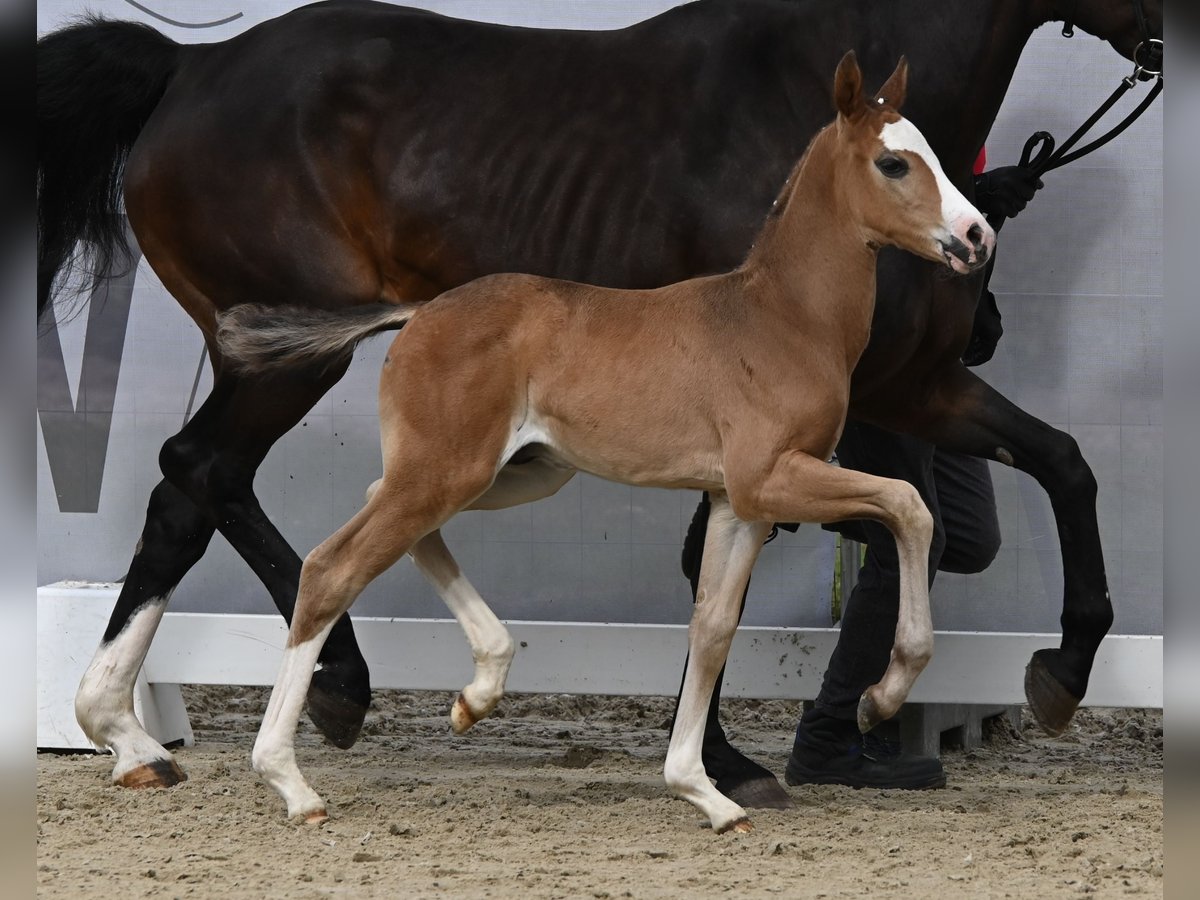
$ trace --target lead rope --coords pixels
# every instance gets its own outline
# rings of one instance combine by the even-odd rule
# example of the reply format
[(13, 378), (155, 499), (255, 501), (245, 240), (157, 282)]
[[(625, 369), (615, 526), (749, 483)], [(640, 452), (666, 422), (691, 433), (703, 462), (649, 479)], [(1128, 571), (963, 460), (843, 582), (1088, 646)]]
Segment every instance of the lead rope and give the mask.
[[(1144, 113), (1163, 90), (1163, 40), (1150, 36), (1142, 0), (1132, 0), (1135, 17), (1143, 38), (1133, 53), (1134, 71), (1123, 79), (1106, 101), (1056, 150), (1054, 138), (1047, 132), (1041, 130), (1029, 138), (1023, 150), (1020, 165), (1040, 175), (1074, 161), (1106, 144), (1125, 130)], [(1146, 96), (1131, 113), (1105, 134), (1073, 152), (1069, 152), (1088, 131), (1139, 81), (1155, 78), (1155, 84)], [(1079, 3), (1075, 0), (1064, 17), (1063, 36), (1069, 38), (1074, 35), (1074, 19)]]

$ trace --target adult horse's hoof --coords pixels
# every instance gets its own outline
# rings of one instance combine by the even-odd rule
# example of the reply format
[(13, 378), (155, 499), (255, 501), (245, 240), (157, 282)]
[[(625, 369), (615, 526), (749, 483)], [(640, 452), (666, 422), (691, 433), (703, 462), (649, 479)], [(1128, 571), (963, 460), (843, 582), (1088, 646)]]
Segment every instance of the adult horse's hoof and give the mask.
[(1026, 669), (1025, 680), (1025, 693), (1031, 709), (1038, 724), (1047, 734), (1057, 737), (1067, 729), (1081, 700), (1068, 690), (1052, 672), (1052, 668), (1060, 651), (1052, 648), (1035, 651)]
[(478, 718), (470, 708), (463, 695), (460, 693), (453, 704), (450, 715), (452, 731), (456, 734), (463, 734), (477, 722)]
[(133, 789), (156, 788), (169, 788), (187, 780), (187, 776), (173, 759), (160, 759), (139, 766), (114, 779), (114, 783), (119, 786)]
[(719, 736), (708, 735), (703, 750), (703, 763), (707, 774), (714, 779), (716, 790), (744, 808), (790, 809), (794, 805), (789, 795), (771, 772), (744, 755), (730, 744), (722, 732)]
[(303, 820), (303, 824), (307, 826), (314, 826), (322, 824), (330, 818), (325, 809), (320, 809), (305, 814)]
[(733, 821), (718, 829), (714, 829), (717, 834), (722, 834), (730, 832), (739, 833), (748, 833), (753, 831), (753, 825), (747, 816)]
[(307, 709), (310, 720), (329, 742), (340, 749), (348, 749), (355, 744), (361, 732), (370, 700), (369, 688), (362, 691), (355, 691), (346, 684), (346, 679), (338, 675), (337, 670), (330, 667), (324, 667), (315, 671), (307, 695)]
[(748, 778), (742, 777), (735, 780), (732, 776), (717, 780), (715, 789), (744, 808), (773, 809), (787, 810), (795, 807), (791, 797), (775, 777), (764, 770), (764, 775)]

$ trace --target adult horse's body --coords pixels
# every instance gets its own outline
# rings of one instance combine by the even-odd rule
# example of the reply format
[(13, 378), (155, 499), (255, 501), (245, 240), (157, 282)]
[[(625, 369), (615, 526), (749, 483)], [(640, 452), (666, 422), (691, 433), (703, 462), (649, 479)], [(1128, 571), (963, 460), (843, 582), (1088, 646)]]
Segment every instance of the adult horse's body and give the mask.
[[(167, 752), (142, 732), (131, 711), (134, 677), (172, 590), (219, 530), (257, 573), (286, 617), (294, 601), (301, 562), (263, 513), (252, 491), (253, 474), (268, 450), (343, 373), (344, 367), (252, 377), (225, 368), (212, 339), (217, 312), (245, 302), (329, 307), (424, 298), (488, 272), (517, 270), (610, 286), (649, 287), (738, 264), (787, 170), (825, 117), (831, 69), (845, 49), (857, 49), (867, 80), (879, 82), (902, 52), (914, 63), (910, 118), (925, 133), (951, 179), (969, 194), (969, 173), (1032, 29), (1075, 12), (1075, 23), (1130, 57), (1143, 36), (1131, 0), (979, 0), (901, 0), (895, 3), (697, 2), (619, 32), (549, 32), (476, 24), (371, 3), (334, 3), (305, 8), (216, 45), (181, 47), (147, 29), (119, 23), (85, 24), (39, 42), (39, 312), (77, 238), (113, 239), (112, 205), (123, 184), (129, 219), (150, 265), (206, 334), (216, 375), (212, 395), (160, 456), (165, 479), (152, 493), (145, 528), (98, 655), (81, 686), (76, 709), (87, 734), (118, 755), (114, 778), (126, 784), (169, 784), (183, 777)], [(1112, 619), (1095, 515), (1095, 481), (1074, 440), (1020, 411), (960, 365), (980, 282), (938, 280), (933, 265), (898, 252), (884, 252), (871, 341), (854, 375), (850, 415), (958, 451), (1010, 463), (1032, 474), (1049, 493), (1058, 523), (1065, 577), (1062, 649), (1039, 651), (1031, 705), (1044, 724), (1062, 728), (1085, 691), (1094, 654)], [(344, 618), (328, 641), (309, 696), (310, 715), (335, 743), (353, 743), (369, 698), (366, 669)], [(1148, 3), (1150, 29), (1161, 31), (1161, 3)]]

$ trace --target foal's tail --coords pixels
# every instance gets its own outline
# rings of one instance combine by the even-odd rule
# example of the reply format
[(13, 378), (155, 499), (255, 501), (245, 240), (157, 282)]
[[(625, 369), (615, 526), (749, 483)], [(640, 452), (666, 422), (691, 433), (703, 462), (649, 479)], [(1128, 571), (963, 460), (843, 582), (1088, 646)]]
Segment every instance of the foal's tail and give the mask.
[(90, 16), (37, 40), (37, 306), (39, 319), (48, 303), (59, 273), (76, 261), (75, 244), (85, 240), (92, 287), (109, 273), (112, 265), (130, 259), (121, 204), (123, 167), (132, 145), (162, 97), (179, 60), (180, 45), (146, 25)]
[(328, 366), (348, 359), (356, 345), (371, 335), (402, 328), (422, 305), (377, 303), (338, 310), (318, 310), (293, 307), (270, 307), (255, 305), (238, 305), (218, 317), (217, 343), (223, 359), (237, 370), (252, 373), (290, 366)]

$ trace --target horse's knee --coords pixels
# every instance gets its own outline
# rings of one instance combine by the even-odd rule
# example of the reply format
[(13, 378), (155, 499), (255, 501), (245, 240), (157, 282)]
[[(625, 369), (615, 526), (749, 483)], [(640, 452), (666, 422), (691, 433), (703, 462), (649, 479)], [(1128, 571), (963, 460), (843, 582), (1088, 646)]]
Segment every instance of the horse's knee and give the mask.
[(899, 529), (913, 538), (932, 547), (935, 534), (941, 532), (941, 528), (935, 528), (935, 521), (926, 503), (915, 486), (903, 481), (895, 481), (890, 503), (892, 514)]
[(1057, 432), (1055, 442), (1051, 452), (1049, 461), (1053, 475), (1054, 484), (1047, 489), (1062, 495), (1072, 503), (1094, 503), (1098, 492), (1098, 485), (1093, 472), (1083, 455), (1075, 438), (1063, 432)]

